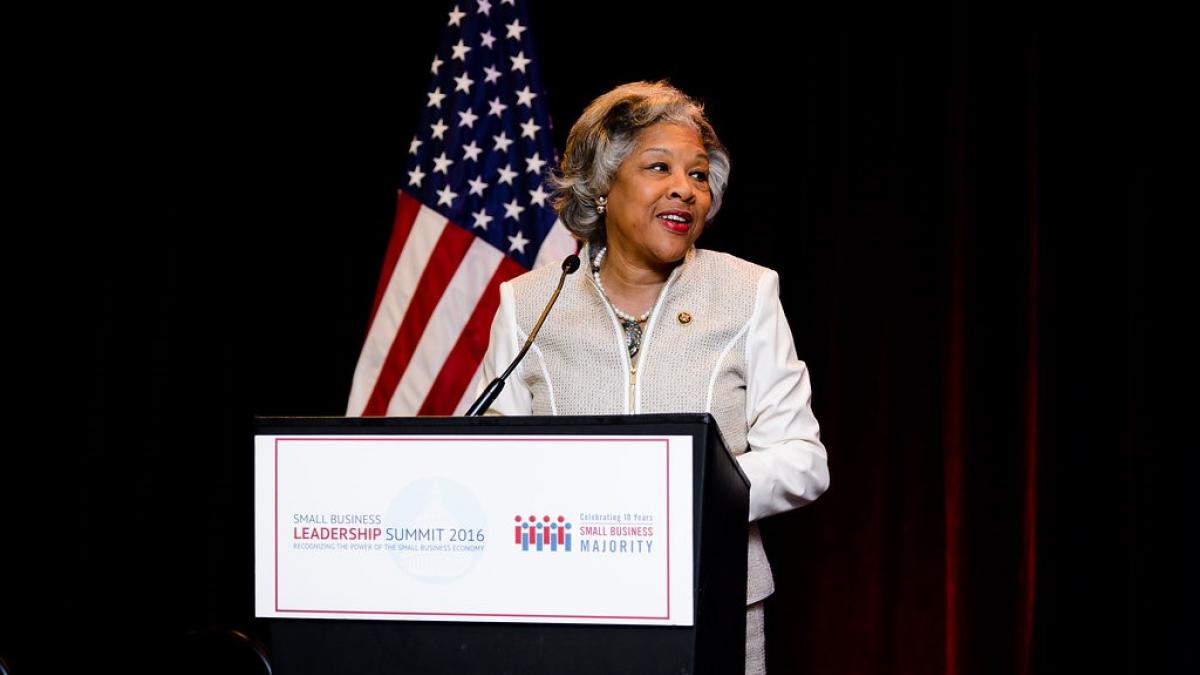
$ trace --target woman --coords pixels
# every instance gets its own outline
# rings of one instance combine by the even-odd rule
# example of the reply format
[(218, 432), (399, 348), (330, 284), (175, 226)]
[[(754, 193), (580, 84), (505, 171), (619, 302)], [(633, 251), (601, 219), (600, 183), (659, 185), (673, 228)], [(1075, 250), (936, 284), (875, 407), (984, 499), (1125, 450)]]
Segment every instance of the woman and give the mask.
[[(584, 274), (571, 275), (535, 344), (490, 410), (499, 414), (526, 415), (710, 412), (751, 483), (749, 520), (753, 521), (809, 503), (828, 487), (827, 457), (809, 404), (811, 392), (806, 366), (796, 358), (792, 337), (778, 297), (777, 273), (726, 254), (695, 249), (694, 243), (719, 208), (729, 172), (729, 159), (699, 104), (668, 84), (640, 82), (623, 85), (595, 99), (572, 128), (557, 181), (556, 209), (567, 228), (586, 244), (581, 254)], [(558, 280), (558, 266), (548, 266), (504, 283), (484, 368), (484, 383), (503, 370), (519, 350)], [(762, 601), (773, 591), (773, 580), (756, 524), (750, 523), (747, 600), (746, 673), (765, 673)]]

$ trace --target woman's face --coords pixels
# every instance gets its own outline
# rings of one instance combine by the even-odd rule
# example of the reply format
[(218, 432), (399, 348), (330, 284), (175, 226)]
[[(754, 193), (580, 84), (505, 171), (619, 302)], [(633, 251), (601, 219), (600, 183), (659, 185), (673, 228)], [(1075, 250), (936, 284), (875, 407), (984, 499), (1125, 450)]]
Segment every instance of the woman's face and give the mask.
[(659, 123), (641, 130), (635, 148), (619, 167), (607, 197), (606, 233), (608, 246), (626, 258), (657, 268), (665, 268), (681, 260), (701, 233), (711, 202), (708, 155), (698, 131), (692, 128), (668, 123)]

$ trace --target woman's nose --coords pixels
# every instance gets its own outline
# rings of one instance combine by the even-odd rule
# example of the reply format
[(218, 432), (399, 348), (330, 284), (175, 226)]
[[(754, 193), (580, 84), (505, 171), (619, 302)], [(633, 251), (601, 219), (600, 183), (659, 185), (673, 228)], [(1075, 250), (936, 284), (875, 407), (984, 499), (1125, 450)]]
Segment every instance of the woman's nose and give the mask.
[(669, 195), (670, 197), (679, 199), (686, 202), (691, 202), (694, 198), (694, 188), (692, 185), (690, 177), (684, 172), (673, 172)]

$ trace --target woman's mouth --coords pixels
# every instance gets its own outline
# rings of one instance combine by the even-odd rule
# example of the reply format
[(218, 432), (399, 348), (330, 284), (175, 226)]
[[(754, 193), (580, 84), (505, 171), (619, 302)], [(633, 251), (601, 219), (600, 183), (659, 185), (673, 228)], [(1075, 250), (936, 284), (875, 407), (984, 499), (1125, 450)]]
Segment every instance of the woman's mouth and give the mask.
[(657, 218), (668, 230), (678, 233), (686, 233), (690, 228), (692, 222), (692, 218), (691, 214), (685, 211), (673, 210), (657, 214)]

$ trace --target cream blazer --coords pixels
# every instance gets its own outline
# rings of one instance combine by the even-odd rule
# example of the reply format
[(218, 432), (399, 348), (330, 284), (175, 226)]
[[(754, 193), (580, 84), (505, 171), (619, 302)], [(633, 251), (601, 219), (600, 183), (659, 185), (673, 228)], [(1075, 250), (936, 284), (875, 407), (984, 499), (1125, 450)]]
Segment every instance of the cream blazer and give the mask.
[[(792, 335), (779, 300), (779, 281), (776, 272), (724, 253), (692, 249), (661, 290), (647, 323), (640, 350), (631, 363), (623, 329), (594, 281), (586, 246), (580, 271), (567, 277), (563, 290), (525, 359), (517, 368), (488, 412), (507, 415), (595, 415), (688, 412), (709, 412), (715, 418), (724, 439), (750, 481), (747, 605), (773, 593), (773, 577), (754, 521), (804, 505), (818, 497), (830, 484), (826, 451), (819, 438), (819, 427), (811, 409), (811, 388), (806, 364), (797, 358)], [(500, 299), (483, 365), (480, 389), (505, 369), (518, 352), (556, 286), (560, 268), (551, 264), (501, 284)]]

